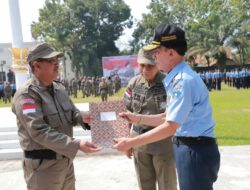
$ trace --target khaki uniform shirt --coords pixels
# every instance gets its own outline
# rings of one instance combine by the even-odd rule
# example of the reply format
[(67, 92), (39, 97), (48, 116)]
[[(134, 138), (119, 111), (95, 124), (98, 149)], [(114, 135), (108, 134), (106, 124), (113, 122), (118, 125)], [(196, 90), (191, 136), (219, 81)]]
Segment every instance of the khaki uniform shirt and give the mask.
[(67, 157), (73, 159), (75, 156), (79, 148), (79, 140), (73, 139), (73, 126), (79, 124), (84, 127), (80, 111), (76, 108), (69, 98), (63, 86), (59, 83), (53, 82), (52, 88), (44, 87), (34, 75), (33, 77), (26, 82), (23, 86), (19, 88), (14, 97), (12, 108), (12, 110), (16, 116), (17, 120), (19, 141), (20, 141), (21, 147), (24, 151), (29, 151), (43, 149), (49, 149)]
[(108, 83), (106, 82), (101, 82), (100, 81), (99, 86), (100, 93), (108, 93)]
[[(154, 81), (150, 83), (144, 79), (141, 75), (135, 77), (131, 79), (127, 87), (127, 92), (124, 97), (126, 106), (129, 111), (140, 114), (144, 114), (148, 115), (155, 114), (164, 113), (166, 108), (166, 93), (162, 81), (165, 76), (162, 72), (158, 72)], [(171, 137), (163, 140), (153, 143), (141, 146), (134, 149), (136, 150), (156, 155), (172, 152), (172, 148)], [(153, 128), (149, 126), (143, 125), (134, 124), (133, 127), (132, 136), (135, 136), (139, 134), (134, 128), (139, 127), (146, 132), (147, 131), (153, 129)]]
[(13, 96), (12, 95), (12, 89), (10, 85), (7, 85), (4, 89), (4, 94), (6, 98), (9, 97)]

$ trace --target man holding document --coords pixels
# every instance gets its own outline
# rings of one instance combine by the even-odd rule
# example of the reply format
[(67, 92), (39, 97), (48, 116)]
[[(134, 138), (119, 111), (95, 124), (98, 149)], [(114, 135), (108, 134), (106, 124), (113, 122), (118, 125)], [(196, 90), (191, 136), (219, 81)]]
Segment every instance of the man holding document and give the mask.
[(23, 164), (24, 176), (27, 185), (27, 189), (32, 190), (75, 190), (75, 181), (73, 161), (79, 149), (88, 154), (102, 149), (90, 142), (79, 140), (73, 138), (73, 126), (80, 125), (85, 129), (91, 130), (88, 124), (90, 118), (88, 113), (82, 114), (70, 100), (62, 84), (54, 81), (57, 77), (59, 72), (59, 59), (64, 53), (58, 52), (47, 43), (41, 43), (36, 46), (28, 53), (27, 60), (31, 68), (33, 74), (32, 78), (25, 82), (23, 86), (19, 88), (15, 95), (12, 107), (12, 110), (16, 116), (17, 120), (19, 141), (24, 152)]
[(209, 93), (204, 83), (197, 73), (192, 70), (184, 60), (184, 56), (187, 49), (187, 45), (184, 31), (175, 25), (162, 24), (156, 28), (152, 44), (144, 47), (144, 50), (152, 52), (159, 68), (168, 74), (163, 81), (167, 95), (167, 107), (165, 113), (156, 115), (150, 115), (134, 114), (130, 112), (122, 113), (119, 115), (132, 123), (138, 123), (155, 127), (154, 129), (133, 138), (125, 138), (115, 139), (116, 144), (112, 147), (121, 151), (126, 151), (134, 147), (158, 141), (167, 137), (174, 135), (173, 140), (173, 145), (179, 182), (180, 190), (213, 190), (213, 184), (216, 180), (220, 165), (220, 155), (216, 141), (214, 131), (215, 123), (212, 117), (212, 109), (209, 100)]
[[(128, 110), (136, 114), (144, 114), (148, 115), (164, 113), (166, 108), (166, 93), (162, 81), (165, 77), (165, 74), (159, 71), (153, 58), (151, 52), (146, 52), (140, 48), (137, 58), (140, 74), (131, 79), (126, 89), (124, 97), (126, 106)], [(133, 154), (136, 172), (137, 174), (139, 189), (142, 190), (156, 190), (158, 185), (158, 190), (177, 190), (177, 185), (175, 163), (173, 154), (171, 136), (162, 140), (152, 143), (133, 148)], [(131, 137), (137, 136), (153, 129), (153, 128), (139, 122), (132, 125), (131, 133)], [(131, 152), (129, 150), (127, 154), (130, 158)]]

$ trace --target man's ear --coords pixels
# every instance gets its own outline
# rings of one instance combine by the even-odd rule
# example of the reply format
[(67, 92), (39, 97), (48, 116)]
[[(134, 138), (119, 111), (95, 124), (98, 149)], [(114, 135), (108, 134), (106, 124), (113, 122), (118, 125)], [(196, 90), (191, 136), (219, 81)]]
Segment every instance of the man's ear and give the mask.
[(35, 61), (34, 61), (32, 65), (33, 65), (34, 70), (39, 70), (41, 66), (39, 62)]
[(174, 49), (170, 49), (169, 51), (169, 55), (172, 56), (177, 54), (177, 51)]
[(169, 51), (169, 55), (172, 56), (174, 54), (173, 49), (170, 49)]

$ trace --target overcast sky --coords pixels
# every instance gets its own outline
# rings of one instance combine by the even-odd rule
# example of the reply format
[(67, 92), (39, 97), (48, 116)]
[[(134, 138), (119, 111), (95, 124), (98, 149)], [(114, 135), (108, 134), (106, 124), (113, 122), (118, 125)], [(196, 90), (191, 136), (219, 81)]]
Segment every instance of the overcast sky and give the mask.
[[(22, 27), (23, 39), (24, 42), (28, 42), (32, 41), (31, 32), (30, 33), (30, 28), (32, 21), (38, 21), (38, 17), (39, 15), (38, 10), (43, 7), (45, 0), (19, 0), (19, 3), (21, 18)], [(0, 43), (7, 43), (12, 41), (12, 37), (10, 20), (9, 11), (9, 5), (8, 0), (0, 0)], [(139, 20), (141, 19), (141, 15), (147, 11), (146, 7), (150, 2), (150, 0), (123, 0), (130, 6), (131, 10), (131, 13), (135, 19)], [(133, 30), (125, 30), (123, 35), (119, 40), (117, 43), (120, 49), (124, 49), (128, 43), (128, 41), (132, 39), (131, 37), (132, 31)]]

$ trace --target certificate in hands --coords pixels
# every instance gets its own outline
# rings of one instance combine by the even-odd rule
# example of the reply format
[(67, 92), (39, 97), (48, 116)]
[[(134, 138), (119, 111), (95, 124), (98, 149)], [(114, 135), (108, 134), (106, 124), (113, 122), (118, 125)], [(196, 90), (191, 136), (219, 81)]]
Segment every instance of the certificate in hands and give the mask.
[(89, 112), (90, 110), (91, 122), (90, 121), (91, 128), (91, 132), (92, 142), (97, 145), (106, 148), (110, 148), (114, 145), (113, 138), (128, 137), (129, 135), (129, 131), (130, 131), (128, 122), (124, 119), (120, 117), (119, 118), (119, 113), (122, 112), (126, 111), (125, 105), (123, 100), (119, 100), (117, 101), (113, 101), (97, 103), (90, 103)]

